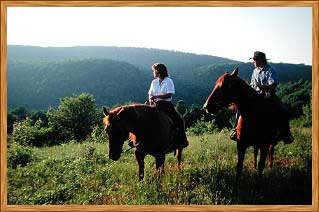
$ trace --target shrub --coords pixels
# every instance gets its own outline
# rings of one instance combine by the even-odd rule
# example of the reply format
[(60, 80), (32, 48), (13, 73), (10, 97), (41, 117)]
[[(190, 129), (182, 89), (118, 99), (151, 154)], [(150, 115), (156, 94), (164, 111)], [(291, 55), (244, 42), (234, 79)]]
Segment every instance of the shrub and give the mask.
[(57, 110), (52, 109), (48, 111), (47, 116), (48, 114), (49, 125), (54, 131), (56, 140), (68, 140), (75, 139), (77, 140), (84, 139), (91, 134), (93, 128), (98, 122), (100, 118), (100, 114), (97, 109), (93, 96), (88, 94), (83, 93), (78, 96), (63, 98)]
[(214, 120), (206, 122), (205, 122), (203, 118), (202, 119), (196, 122), (192, 127), (188, 128), (187, 132), (194, 135), (201, 135), (205, 133), (212, 133), (218, 129), (216, 125), (215, 124)]
[(29, 147), (23, 146), (19, 144), (15, 143), (13, 143), (9, 146), (8, 151), (8, 157), (7, 155), (8, 162), (8, 166), (12, 168), (16, 168), (18, 165), (23, 166), (27, 165), (27, 164), (33, 160), (33, 152), (31, 148)]
[(39, 119), (33, 126), (31, 119), (27, 119), (20, 122), (15, 123), (13, 128), (12, 139), (15, 142), (21, 145), (28, 146), (40, 146), (49, 145), (50, 143), (50, 137), (52, 129), (46, 127), (42, 127), (42, 123)]
[(312, 125), (312, 105), (310, 101), (309, 103), (303, 106), (303, 114), (302, 118), (304, 122), (303, 125), (303, 126), (307, 127), (311, 127)]

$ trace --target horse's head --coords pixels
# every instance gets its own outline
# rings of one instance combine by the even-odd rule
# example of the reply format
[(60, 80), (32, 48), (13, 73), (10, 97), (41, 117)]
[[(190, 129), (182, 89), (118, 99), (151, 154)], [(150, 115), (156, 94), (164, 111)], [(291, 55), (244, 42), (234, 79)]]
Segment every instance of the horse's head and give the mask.
[(108, 137), (108, 150), (109, 158), (115, 161), (119, 159), (121, 155), (124, 142), (128, 139), (129, 135), (129, 132), (123, 127), (123, 123), (121, 123), (120, 114), (121, 113), (122, 113), (124, 109), (120, 108), (118, 108), (109, 112), (107, 110), (104, 106), (103, 109), (104, 117), (103, 122), (105, 126), (105, 132), (107, 133)]
[(242, 81), (238, 76), (238, 68), (236, 68), (231, 74), (227, 73), (227, 72), (217, 79), (215, 86), (212, 92), (206, 101), (204, 105), (204, 109), (209, 113), (215, 114), (219, 112), (221, 108), (227, 106), (231, 103), (235, 103), (238, 97), (239, 87), (239, 82)]

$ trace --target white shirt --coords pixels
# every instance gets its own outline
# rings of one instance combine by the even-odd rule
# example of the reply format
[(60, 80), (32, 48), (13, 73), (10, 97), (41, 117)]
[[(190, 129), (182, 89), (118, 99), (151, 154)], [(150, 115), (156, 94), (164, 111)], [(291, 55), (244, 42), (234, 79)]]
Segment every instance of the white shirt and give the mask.
[[(165, 77), (161, 83), (159, 81), (157, 78), (152, 81), (151, 84), (148, 94), (154, 96), (166, 94), (168, 93), (175, 94), (175, 90), (173, 80), (169, 77)], [(156, 101), (161, 100), (170, 101), (173, 99), (171, 98), (164, 99), (158, 98), (157, 98)]]

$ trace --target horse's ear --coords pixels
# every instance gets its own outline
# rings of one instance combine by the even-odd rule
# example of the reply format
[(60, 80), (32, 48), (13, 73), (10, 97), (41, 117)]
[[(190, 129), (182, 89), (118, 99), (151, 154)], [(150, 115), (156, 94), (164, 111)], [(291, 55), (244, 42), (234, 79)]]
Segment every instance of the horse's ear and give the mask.
[(233, 75), (237, 76), (239, 71), (239, 69), (240, 68), (236, 67), (231, 74), (232, 75)]
[(108, 116), (109, 114), (109, 113), (105, 107), (103, 107), (103, 112), (104, 116)]

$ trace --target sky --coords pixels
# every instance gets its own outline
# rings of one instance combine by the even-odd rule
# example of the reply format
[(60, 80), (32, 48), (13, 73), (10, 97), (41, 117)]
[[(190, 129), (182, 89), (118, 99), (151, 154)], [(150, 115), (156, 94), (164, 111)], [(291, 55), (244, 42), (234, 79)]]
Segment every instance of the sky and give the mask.
[(248, 62), (254, 51), (263, 51), (271, 62), (280, 62), (297, 64), (302, 63), (312, 65), (312, 7), (193, 7), (56, 7), (8, 7), (7, 16), (7, 45), (27, 45), (47, 47), (96, 46), (144, 47), (170, 50), (224, 57), (244, 62)]

